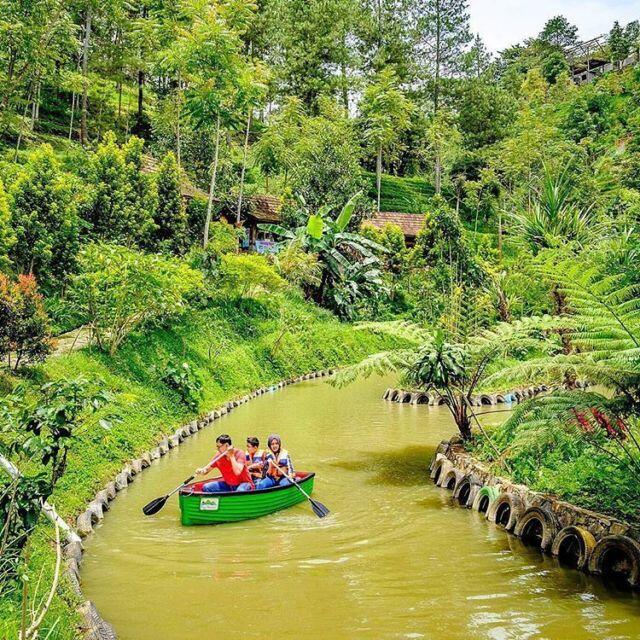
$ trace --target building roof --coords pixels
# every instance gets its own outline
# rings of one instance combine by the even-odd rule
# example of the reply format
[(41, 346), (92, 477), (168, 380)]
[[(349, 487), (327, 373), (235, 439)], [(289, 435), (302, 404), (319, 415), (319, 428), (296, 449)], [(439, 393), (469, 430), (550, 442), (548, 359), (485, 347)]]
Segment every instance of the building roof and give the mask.
[[(185, 198), (193, 198), (197, 197), (207, 199), (208, 195), (205, 191), (193, 185), (184, 171), (182, 171), (181, 190), (181, 195)], [(145, 154), (142, 158), (142, 165), (141, 169), (143, 173), (152, 174), (159, 172), (160, 164), (158, 160), (149, 154)]]
[(379, 212), (374, 214), (372, 218), (365, 221), (377, 228), (382, 228), (387, 224), (393, 224), (399, 227), (403, 232), (405, 238), (415, 238), (421, 230), (424, 224), (425, 219), (424, 215), (416, 214), (393, 212)]
[(282, 202), (278, 197), (266, 194), (252, 195), (248, 197), (249, 205), (248, 210), (246, 213), (246, 217), (260, 223), (277, 223), (281, 222), (280, 210), (282, 206)]

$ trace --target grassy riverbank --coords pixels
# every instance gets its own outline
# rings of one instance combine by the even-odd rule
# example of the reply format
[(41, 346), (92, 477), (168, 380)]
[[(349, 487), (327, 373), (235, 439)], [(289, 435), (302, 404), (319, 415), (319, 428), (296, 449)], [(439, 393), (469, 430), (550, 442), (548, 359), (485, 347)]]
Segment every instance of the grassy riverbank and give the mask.
[[(124, 463), (153, 446), (163, 434), (167, 434), (193, 417), (256, 388), (305, 372), (353, 362), (388, 345), (382, 337), (353, 329), (350, 325), (338, 322), (333, 316), (293, 296), (273, 297), (269, 302), (250, 299), (236, 302), (220, 302), (202, 310), (192, 310), (172, 325), (130, 337), (113, 358), (90, 348), (52, 358), (33, 375), (39, 380), (69, 379), (82, 376), (103, 386), (112, 394), (112, 401), (98, 413), (88, 418), (84, 432), (74, 444), (66, 474), (58, 484), (51, 501), (70, 523), (96, 492), (121, 469)], [(76, 637), (79, 619), (75, 611), (78, 602), (67, 584), (63, 583), (45, 624), (43, 635), (55, 625), (49, 639), (68, 640)], [(53, 529), (43, 522), (32, 538), (29, 550), (30, 587), (33, 591), (42, 571), (41, 597), (53, 573), (54, 555), (51, 540)], [(161, 380), (168, 360), (181, 366), (185, 361), (203, 383), (197, 412), (189, 410), (177, 394)], [(18, 593), (0, 595), (0, 638), (17, 638), (20, 614)], [(104, 415), (118, 416), (110, 431), (104, 431), (97, 422)]]

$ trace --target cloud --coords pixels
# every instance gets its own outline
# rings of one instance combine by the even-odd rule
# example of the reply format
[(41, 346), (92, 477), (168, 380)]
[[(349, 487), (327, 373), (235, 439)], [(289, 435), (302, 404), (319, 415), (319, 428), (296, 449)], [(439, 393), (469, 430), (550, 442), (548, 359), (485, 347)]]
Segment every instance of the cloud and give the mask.
[(580, 39), (585, 40), (608, 32), (616, 19), (623, 25), (634, 19), (640, 19), (640, 0), (470, 0), (471, 29), (475, 33), (480, 33), (488, 48), (495, 52), (522, 41), (526, 38), (537, 36), (549, 18), (561, 14), (578, 27)]

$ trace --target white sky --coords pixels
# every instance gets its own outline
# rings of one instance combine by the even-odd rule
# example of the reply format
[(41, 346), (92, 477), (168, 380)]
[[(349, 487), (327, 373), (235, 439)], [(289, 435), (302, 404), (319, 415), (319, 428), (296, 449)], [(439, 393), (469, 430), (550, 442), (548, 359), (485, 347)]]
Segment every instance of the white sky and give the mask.
[(480, 34), (489, 49), (495, 52), (517, 43), (528, 37), (534, 37), (541, 31), (546, 21), (555, 15), (562, 14), (573, 24), (578, 25), (580, 38), (584, 40), (608, 32), (616, 19), (623, 25), (634, 19), (640, 19), (640, 0), (469, 0), (472, 32)]

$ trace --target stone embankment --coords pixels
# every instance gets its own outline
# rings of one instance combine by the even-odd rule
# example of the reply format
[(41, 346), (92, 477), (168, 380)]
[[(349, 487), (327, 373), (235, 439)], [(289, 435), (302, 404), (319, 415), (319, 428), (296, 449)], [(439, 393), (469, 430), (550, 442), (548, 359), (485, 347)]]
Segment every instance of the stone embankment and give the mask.
[(610, 517), (574, 506), (551, 495), (539, 493), (504, 478), (493, 475), (487, 466), (474, 459), (457, 439), (440, 443), (430, 467), (430, 476), (437, 485), (452, 492), (453, 500), (462, 507), (471, 508), (485, 515), (488, 520), (522, 539), (525, 544), (532, 545), (558, 558), (563, 564), (597, 575), (623, 582), (636, 589), (640, 588), (640, 529)]
[[(160, 458), (179, 445), (187, 438), (230, 412), (235, 408), (257, 397), (295, 383), (310, 379), (328, 376), (334, 373), (333, 369), (315, 372), (282, 381), (271, 386), (261, 388), (237, 399), (227, 402), (220, 407), (199, 418), (195, 419), (159, 441), (157, 446), (124, 465), (121, 471), (100, 490), (96, 494), (94, 498), (77, 518), (75, 524), (75, 530), (82, 539), (92, 533), (94, 526), (102, 520), (112, 500), (155, 460)], [(81, 587), (79, 570), (83, 552), (82, 542), (69, 542), (63, 549), (66, 565), (65, 573), (71, 583), (74, 590), (83, 600), (80, 610), (84, 624), (82, 631), (86, 640), (116, 640), (116, 635), (110, 624), (101, 618), (93, 603), (84, 598)]]

